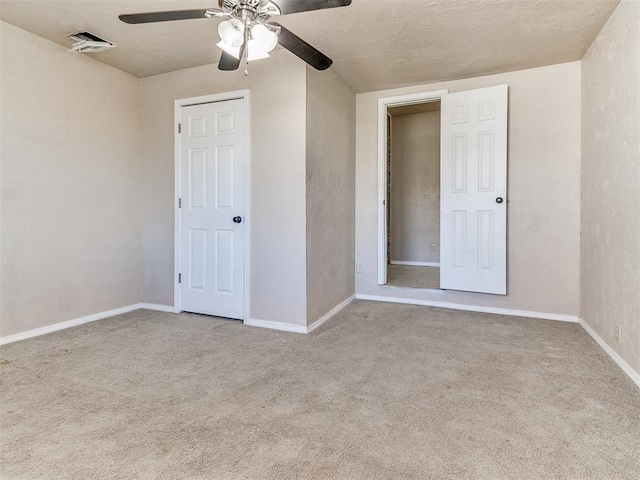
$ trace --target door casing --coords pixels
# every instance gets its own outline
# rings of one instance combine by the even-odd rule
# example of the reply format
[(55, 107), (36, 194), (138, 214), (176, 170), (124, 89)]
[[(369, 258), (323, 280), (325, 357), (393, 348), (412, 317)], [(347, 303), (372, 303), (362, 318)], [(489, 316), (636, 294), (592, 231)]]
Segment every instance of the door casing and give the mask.
[(189, 106), (233, 100), (244, 99), (246, 108), (246, 136), (245, 183), (244, 187), (245, 193), (245, 212), (244, 216), (245, 230), (244, 287), (244, 298), (243, 321), (246, 322), (250, 317), (250, 269), (251, 253), (250, 249), (251, 243), (251, 179), (250, 175), (251, 169), (251, 153), (250, 90), (241, 90), (175, 100), (174, 105), (174, 244), (174, 312), (180, 312), (180, 288), (178, 275), (181, 271), (181, 239), (180, 232), (181, 210), (178, 205), (181, 197), (180, 172), (180, 138), (179, 127), (181, 120), (181, 108)]
[(442, 96), (448, 93), (448, 89), (444, 89), (427, 92), (420, 92), (412, 94), (397, 96), (380, 98), (378, 101), (378, 284), (383, 285), (387, 283), (387, 210), (386, 206), (387, 200), (387, 143), (388, 139), (387, 124), (387, 109), (390, 107), (432, 102), (440, 100)]

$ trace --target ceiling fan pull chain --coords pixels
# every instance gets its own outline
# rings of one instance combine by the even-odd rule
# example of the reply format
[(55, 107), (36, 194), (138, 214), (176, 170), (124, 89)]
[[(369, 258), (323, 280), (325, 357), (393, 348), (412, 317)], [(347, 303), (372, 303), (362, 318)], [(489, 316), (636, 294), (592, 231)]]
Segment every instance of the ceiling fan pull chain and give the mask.
[(249, 76), (248, 65), (249, 67), (249, 52), (248, 43), (251, 35), (251, 31), (253, 27), (252, 22), (250, 22), (245, 18), (244, 42), (244, 56), (246, 63), (246, 67), (243, 73), (245, 76)]

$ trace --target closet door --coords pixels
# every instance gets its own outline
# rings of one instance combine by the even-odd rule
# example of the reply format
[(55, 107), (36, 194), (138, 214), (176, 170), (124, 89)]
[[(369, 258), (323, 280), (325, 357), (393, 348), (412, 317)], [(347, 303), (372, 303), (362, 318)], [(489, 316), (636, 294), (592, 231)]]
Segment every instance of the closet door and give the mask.
[(507, 123), (508, 85), (442, 95), (441, 135), (441, 255), (440, 288), (447, 289), (506, 295), (507, 160)]
[(180, 136), (180, 239), (180, 269), (179, 308), (184, 311), (240, 319), (244, 317), (245, 197), (246, 103), (244, 99), (233, 100), (182, 107), (180, 113), (180, 121), (183, 127)]

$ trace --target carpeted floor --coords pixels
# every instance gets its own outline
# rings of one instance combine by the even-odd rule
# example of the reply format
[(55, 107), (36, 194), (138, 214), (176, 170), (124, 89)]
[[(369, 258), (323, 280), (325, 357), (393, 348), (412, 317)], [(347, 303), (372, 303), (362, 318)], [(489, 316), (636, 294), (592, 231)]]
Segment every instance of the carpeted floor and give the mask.
[(5, 346), (0, 349), (0, 479), (395, 479), (463, 478), (486, 479), (640, 479), (640, 391), (577, 324), (453, 311), (414, 306), (356, 301), (320, 329), (306, 336), (247, 327), (238, 322), (185, 314), (177, 315), (140, 311)]
[(434, 267), (414, 266), (398, 265), (388, 265), (387, 281), (386, 285), (391, 287), (421, 289), (440, 289), (440, 267)]

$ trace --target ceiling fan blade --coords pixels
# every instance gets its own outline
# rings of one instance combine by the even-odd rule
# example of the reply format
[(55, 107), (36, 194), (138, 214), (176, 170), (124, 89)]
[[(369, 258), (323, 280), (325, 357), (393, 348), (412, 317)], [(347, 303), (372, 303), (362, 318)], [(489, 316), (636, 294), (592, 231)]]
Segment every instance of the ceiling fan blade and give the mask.
[(119, 16), (119, 19), (124, 22), (130, 24), (137, 24), (159, 22), (190, 19), (207, 18), (211, 16), (207, 14), (208, 10), (204, 9), (197, 10), (186, 10), (172, 11), (154, 12), (134, 14), (124, 14)]
[(351, 4), (352, 0), (276, 0), (272, 1), (279, 7), (282, 15), (301, 12), (324, 9), (347, 6)]
[(218, 65), (218, 69), (222, 71), (233, 71), (238, 69), (240, 64), (241, 60), (236, 58), (224, 51), (223, 51), (220, 58)]
[(313, 67), (318, 70), (325, 70), (331, 66), (333, 62), (331, 59), (297, 36), (287, 29), (276, 23), (271, 23), (271, 24), (281, 28), (278, 41), (280, 45), (288, 50), (300, 58)]

